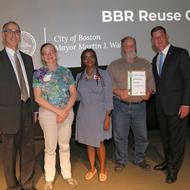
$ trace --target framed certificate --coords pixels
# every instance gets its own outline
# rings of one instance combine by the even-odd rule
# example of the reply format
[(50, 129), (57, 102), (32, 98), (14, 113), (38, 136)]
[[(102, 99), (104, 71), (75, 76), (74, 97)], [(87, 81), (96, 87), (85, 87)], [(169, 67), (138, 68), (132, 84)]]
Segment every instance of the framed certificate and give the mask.
[(145, 96), (146, 94), (146, 72), (144, 71), (128, 71), (128, 94), (131, 96)]

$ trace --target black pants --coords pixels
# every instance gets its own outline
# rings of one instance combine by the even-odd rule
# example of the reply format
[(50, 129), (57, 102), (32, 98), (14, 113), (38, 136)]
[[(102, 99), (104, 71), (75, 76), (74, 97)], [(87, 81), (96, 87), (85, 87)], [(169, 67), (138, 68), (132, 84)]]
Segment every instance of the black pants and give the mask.
[(174, 116), (170, 116), (163, 114), (158, 114), (158, 120), (159, 122), (161, 139), (163, 144), (165, 157), (165, 163), (166, 161), (168, 167), (168, 171), (174, 173), (178, 173), (179, 170), (182, 164), (184, 158), (185, 148), (185, 142), (187, 119), (187, 117), (183, 119), (180, 119), (178, 115)]
[[(34, 133), (33, 118), (31, 110), (30, 101), (26, 102), (28, 103), (20, 103), (22, 104), (21, 109), (21, 125), (19, 131), (15, 134), (2, 134), (2, 144), (3, 150), (2, 148), (3, 153), (2, 158), (3, 156), (3, 161), (4, 173), (7, 185), (7, 189), (10, 190), (18, 190), (22, 188), (27, 189), (32, 187), (33, 185), (34, 168), (35, 162), (34, 138)], [(19, 177), (17, 180), (16, 173), (16, 167), (17, 153), (18, 152), (20, 157), (19, 172)]]

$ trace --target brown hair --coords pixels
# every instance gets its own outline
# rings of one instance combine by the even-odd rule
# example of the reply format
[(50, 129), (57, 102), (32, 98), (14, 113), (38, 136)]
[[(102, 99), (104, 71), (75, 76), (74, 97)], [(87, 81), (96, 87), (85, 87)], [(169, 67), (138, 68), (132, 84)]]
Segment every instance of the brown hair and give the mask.
[(165, 28), (162, 26), (158, 26), (154, 27), (151, 31), (151, 37), (153, 37), (153, 33), (159, 31), (160, 30), (164, 32), (166, 34), (167, 33)]
[(44, 60), (42, 58), (42, 53), (43, 49), (47, 46), (51, 46), (54, 50), (57, 55), (57, 50), (55, 46), (51, 43), (47, 42), (48, 43), (44, 43), (41, 47), (40, 49), (41, 61), (43, 64), (46, 64)]
[(55, 47), (52, 43), (46, 42), (48, 43), (45, 43), (41, 46), (40, 51), (41, 56), (42, 54), (43, 48), (47, 46), (51, 46), (55, 51), (55, 53), (57, 53), (57, 49)]

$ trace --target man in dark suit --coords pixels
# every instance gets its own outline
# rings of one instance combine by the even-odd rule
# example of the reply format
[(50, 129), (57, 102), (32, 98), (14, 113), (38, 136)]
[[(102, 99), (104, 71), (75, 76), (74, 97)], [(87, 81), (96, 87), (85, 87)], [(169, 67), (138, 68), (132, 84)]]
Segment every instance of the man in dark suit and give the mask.
[(164, 149), (165, 159), (163, 163), (159, 164), (154, 167), (155, 170), (167, 170), (166, 183), (174, 183), (177, 179), (177, 175), (182, 164), (184, 156), (185, 148), (185, 135), (186, 131), (187, 117), (189, 113), (190, 97), (190, 61), (188, 51), (184, 49), (177, 47), (172, 46), (169, 42), (167, 33), (164, 27), (158, 26), (151, 30), (151, 35), (152, 41), (154, 48), (158, 51), (157, 55), (153, 59), (153, 73), (155, 78), (157, 91), (156, 94), (156, 103), (157, 113), (160, 129), (161, 138), (163, 145)]
[[(35, 161), (34, 142), (34, 131), (33, 92), (32, 88), (33, 68), (33, 63), (31, 57), (18, 50), (18, 48), (21, 38), (21, 33), (19, 25), (16, 22), (12, 21), (5, 24), (2, 29), (2, 35), (3, 43), (5, 48), (0, 52), (0, 131), (2, 138), (2, 153), (4, 172), (5, 177), (8, 190), (34, 190), (33, 184), (34, 168)], [(17, 152), (19, 152), (20, 158), (20, 175), (18, 180), (16, 174), (16, 162)]]

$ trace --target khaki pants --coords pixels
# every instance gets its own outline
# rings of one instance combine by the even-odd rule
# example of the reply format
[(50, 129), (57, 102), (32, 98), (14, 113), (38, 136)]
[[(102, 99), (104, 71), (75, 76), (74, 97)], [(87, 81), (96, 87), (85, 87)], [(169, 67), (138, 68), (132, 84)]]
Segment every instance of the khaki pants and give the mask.
[(60, 124), (56, 123), (56, 115), (55, 113), (43, 108), (39, 108), (39, 121), (44, 134), (45, 144), (45, 156), (44, 160), (45, 178), (46, 181), (53, 181), (55, 176), (56, 168), (55, 170), (56, 158), (56, 153), (57, 143), (59, 146), (59, 153), (61, 172), (64, 179), (70, 178), (71, 177), (71, 173), (70, 152), (70, 148), (71, 128), (74, 116), (73, 110), (71, 110), (68, 116), (64, 122)]

